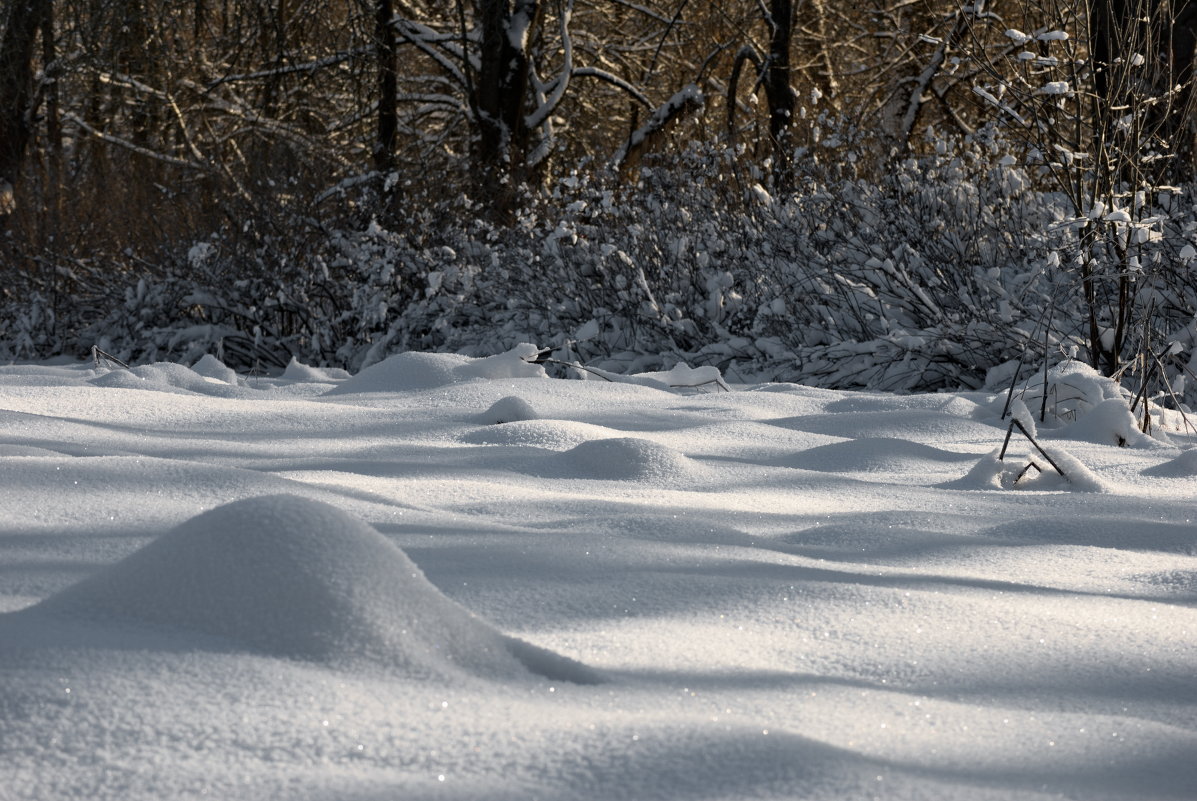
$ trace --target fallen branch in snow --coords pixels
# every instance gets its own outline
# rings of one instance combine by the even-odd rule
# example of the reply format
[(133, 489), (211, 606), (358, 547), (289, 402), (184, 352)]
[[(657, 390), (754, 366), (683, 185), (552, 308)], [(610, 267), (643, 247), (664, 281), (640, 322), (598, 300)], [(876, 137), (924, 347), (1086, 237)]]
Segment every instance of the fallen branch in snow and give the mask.
[(603, 371), (594, 368), (590, 368), (576, 362), (570, 362), (549, 358), (536, 358), (534, 362), (540, 364), (553, 364), (572, 368), (588, 372), (598, 376), (610, 382), (614, 382), (614, 379), (610, 377)]
[[(630, 376), (623, 376), (596, 368), (588, 367), (578, 362), (569, 362), (548, 357), (552, 349), (543, 349), (533, 358), (525, 358), (524, 361), (536, 364), (552, 364), (584, 371), (613, 383), (643, 383)], [(671, 389), (694, 389), (714, 385), (727, 392), (732, 392), (731, 388), (720, 374), (711, 379), (691, 382), (670, 382), (666, 385)], [(654, 380), (651, 385), (660, 386), (660, 382)]]
[(721, 377), (707, 381), (698, 383), (692, 383), (670, 384), (670, 388), (696, 388), (708, 386), (713, 384), (719, 387), (724, 391), (731, 392), (731, 389)]
[(1026, 476), (1027, 472), (1033, 468), (1040, 473), (1044, 472), (1042, 469), (1033, 459), (1028, 461), (1027, 465), (1018, 473), (1013, 482), (1015, 486)]
[(93, 345), (92, 350), (92, 355), (96, 370), (101, 366), (101, 359), (115, 364), (127, 370), (130, 369), (129, 365), (104, 351)]
[[(998, 461), (1003, 461), (1014, 428), (1017, 427), (1020, 431), (1061, 477), (1070, 480), (1068, 476), (1037, 441), (1017, 417), (1013, 417), (1008, 427), (1004, 443), (998, 456)], [(1026, 471), (1025, 467), (1016, 480), (1021, 479)], [(1032, 462), (1037, 469), (1041, 469)]]

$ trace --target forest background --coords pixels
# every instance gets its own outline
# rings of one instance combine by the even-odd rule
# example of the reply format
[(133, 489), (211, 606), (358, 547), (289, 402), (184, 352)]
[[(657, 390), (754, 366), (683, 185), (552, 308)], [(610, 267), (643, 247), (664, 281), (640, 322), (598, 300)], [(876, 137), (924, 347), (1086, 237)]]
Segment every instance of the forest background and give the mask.
[(453, 350), (483, 356), (525, 341), (544, 346), (556, 361), (621, 371), (667, 368), (680, 361), (717, 366), (731, 376), (894, 391), (1006, 385), (1047, 362), (1076, 357), (1169, 406), (1197, 400), (1197, 219), (1192, 196), (1194, 124), (1192, 83), (1197, 7), (1186, 0), (1005, 0), (967, 5), (939, 0), (427, 0), (5, 0), (0, 37), (0, 359), (103, 355), (126, 362), (192, 361), (209, 352), (239, 370), (267, 372), (291, 361), (357, 370), (401, 350)]

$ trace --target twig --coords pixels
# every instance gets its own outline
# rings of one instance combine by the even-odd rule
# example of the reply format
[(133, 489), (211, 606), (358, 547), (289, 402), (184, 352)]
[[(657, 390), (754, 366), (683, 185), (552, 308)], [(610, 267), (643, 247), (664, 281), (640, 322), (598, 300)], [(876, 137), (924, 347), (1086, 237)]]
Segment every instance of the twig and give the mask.
[(547, 364), (553, 364), (582, 370), (598, 376), (610, 382), (615, 382), (611, 378), (605, 375), (601, 371), (587, 367), (578, 363), (568, 362), (550, 358), (538, 358), (532, 363)]
[(1014, 373), (1002, 413), (999, 419), (1004, 420), (1009, 412), (1018, 378), (1020, 372), (1023, 365), (1026, 353), (1025, 348), (1020, 357)]
[(1029, 470), (1033, 468), (1038, 472), (1043, 473), (1042, 468), (1037, 463), (1032, 460), (1029, 460), (1027, 465), (1021, 470), (1015, 478), (1013, 484), (1017, 485), (1026, 475)]
[(1182, 403), (1175, 393), (1168, 378), (1165, 366), (1159, 358), (1156, 358), (1157, 368), (1168, 394), (1172, 399), (1187, 429), (1193, 429), (1196, 434), (1197, 430), (1189, 420)]
[(1046, 417), (1048, 386), (1049, 360), (1047, 356), (1048, 352), (1048, 346), (1050, 339), (1050, 329), (1055, 309), (1053, 297), (1053, 304), (1048, 311), (1048, 316), (1044, 328), (1044, 367), (1043, 388), (1041, 404), (1040, 422), (1045, 422)]
[(998, 456), (998, 461), (1003, 461), (1010, 441), (1014, 424), (1017, 421), (1013, 419), (1008, 427), (1003, 444)]
[(1059, 475), (1067, 480), (1070, 480), (1067, 475), (1028, 431), (1017, 418), (1012, 418), (1007, 431), (1005, 443), (998, 457), (999, 461), (1003, 460), (1010, 437), (1014, 427), (1017, 427), (1020, 431), (1035, 448), (1056, 471)]
[(131, 369), (129, 365), (93, 345), (92, 350), (93, 361), (97, 370), (100, 366), (100, 360), (102, 359), (116, 364), (125, 369)]
[(732, 390), (720, 376), (711, 380), (693, 384), (669, 384), (670, 388), (697, 388), (715, 384), (725, 391), (729, 392)]

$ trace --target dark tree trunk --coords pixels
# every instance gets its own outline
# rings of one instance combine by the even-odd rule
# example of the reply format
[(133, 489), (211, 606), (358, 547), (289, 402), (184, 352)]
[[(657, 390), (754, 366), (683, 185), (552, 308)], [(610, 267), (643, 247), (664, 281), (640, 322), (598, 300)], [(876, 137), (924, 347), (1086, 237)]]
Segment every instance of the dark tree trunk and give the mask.
[(397, 52), (395, 32), (390, 23), (394, 15), (392, 0), (376, 0), (376, 53), (378, 73), (378, 96), (377, 137), (373, 154), (375, 169), (382, 173), (389, 173), (395, 169), (395, 149), (397, 144), (398, 122), (397, 109), (398, 99)]
[(1106, 107), (1115, 104), (1113, 96), (1117, 88), (1111, 80), (1113, 66), (1121, 51), (1124, 38), (1129, 36), (1129, 4), (1138, 0), (1091, 0), (1089, 13), (1090, 50), (1094, 67), (1093, 79), (1095, 92), (1099, 103)]
[(774, 177), (776, 188), (783, 190), (789, 189), (793, 184), (792, 145), (792, 125), (794, 116), (795, 102), (791, 81), (791, 43), (793, 24), (793, 9), (791, 0), (771, 0), (770, 19), (771, 36), (765, 83), (770, 115), (770, 134), (774, 155)]
[(26, 152), (32, 133), (33, 108), (31, 107), (34, 46), (39, 29), (45, 17), (49, 0), (16, 0), (10, 5), (0, 45), (0, 222), (7, 217), (15, 203)]
[(537, 0), (480, 0), (482, 38), (480, 66), (477, 76), (475, 108), (478, 112), (480, 165), (489, 181), (502, 182), (522, 163), (526, 153), (529, 134), (524, 122), (529, 80), (529, 63), (527, 43), (536, 30), (541, 10)]
[[(63, 141), (60, 117), (60, 96), (56, 77), (49, 75), (47, 82), (45, 100), (46, 157), (47, 171), (47, 205), (53, 211), (56, 220), (60, 209), (60, 187), (62, 175), (63, 155)], [(43, 69), (49, 69), (56, 59), (56, 45), (54, 29), (53, 2), (45, 2), (41, 23), (42, 57)]]

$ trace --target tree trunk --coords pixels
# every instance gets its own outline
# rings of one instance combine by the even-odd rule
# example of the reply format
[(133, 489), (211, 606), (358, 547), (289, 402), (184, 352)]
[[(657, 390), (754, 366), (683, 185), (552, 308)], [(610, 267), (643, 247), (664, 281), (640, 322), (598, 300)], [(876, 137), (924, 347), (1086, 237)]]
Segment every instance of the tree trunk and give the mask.
[(480, 66), (477, 77), (475, 106), (478, 113), (479, 139), (478, 156), (485, 180), (497, 188), (511, 177), (512, 171), (522, 164), (527, 151), (528, 131), (524, 122), (529, 76), (528, 42), (536, 30), (541, 12), (539, 0), (480, 0), (482, 36)]
[(774, 156), (773, 169), (775, 188), (785, 191), (793, 185), (793, 172), (792, 157), (793, 151), (791, 127), (794, 119), (795, 101), (791, 81), (790, 47), (793, 25), (793, 9), (791, 0), (771, 0), (769, 25), (771, 29), (770, 48), (765, 79), (765, 85), (770, 115), (770, 135)]
[(373, 153), (375, 169), (384, 175), (395, 170), (395, 150), (397, 143), (398, 121), (397, 111), (398, 97), (398, 80), (396, 62), (397, 47), (395, 33), (390, 23), (394, 15), (392, 0), (377, 0), (376, 8), (375, 43), (378, 74), (378, 96), (377, 137)]
[(34, 47), (36, 37), (47, 12), (46, 6), (50, 0), (15, 0), (10, 7), (0, 46), (0, 222), (6, 219), (15, 206), (25, 155), (32, 132), (33, 111), (31, 107)]

